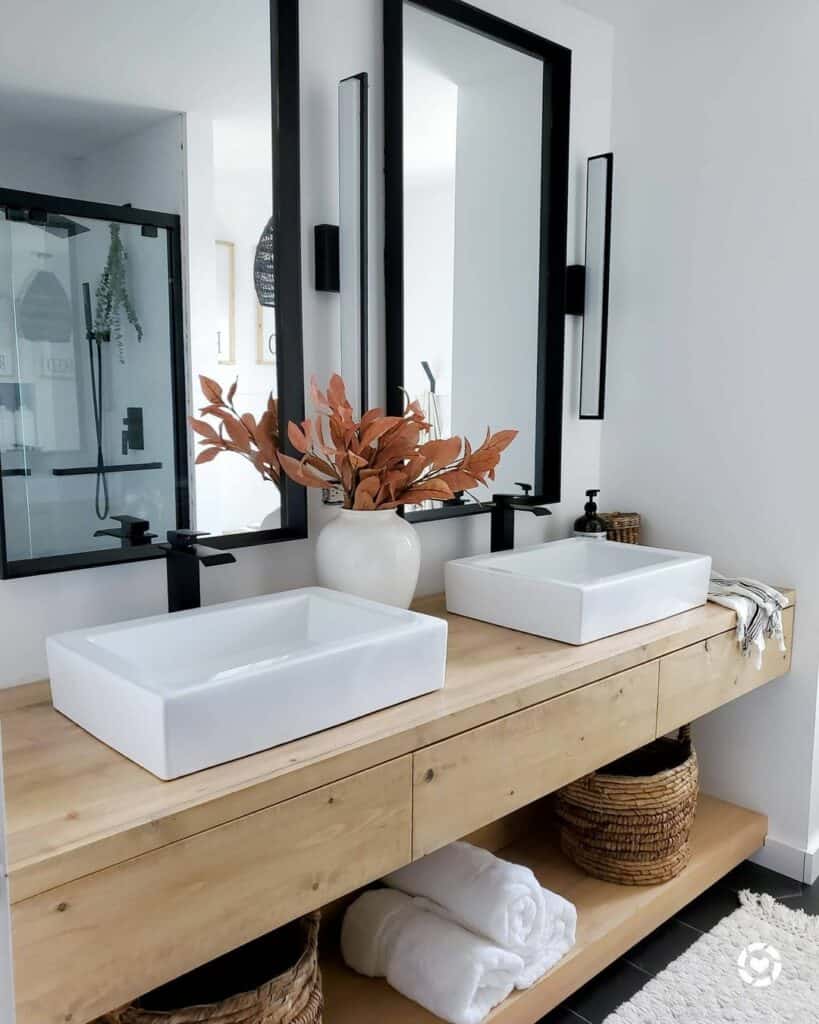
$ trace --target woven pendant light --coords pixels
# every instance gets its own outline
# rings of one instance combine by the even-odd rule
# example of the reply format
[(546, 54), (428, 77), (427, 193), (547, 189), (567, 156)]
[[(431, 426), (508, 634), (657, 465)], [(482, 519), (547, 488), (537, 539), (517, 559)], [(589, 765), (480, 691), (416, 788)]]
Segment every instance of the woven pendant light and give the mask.
[(254, 285), (260, 306), (275, 307), (275, 289), (274, 216), (270, 217), (264, 228), (256, 248), (254, 263)]

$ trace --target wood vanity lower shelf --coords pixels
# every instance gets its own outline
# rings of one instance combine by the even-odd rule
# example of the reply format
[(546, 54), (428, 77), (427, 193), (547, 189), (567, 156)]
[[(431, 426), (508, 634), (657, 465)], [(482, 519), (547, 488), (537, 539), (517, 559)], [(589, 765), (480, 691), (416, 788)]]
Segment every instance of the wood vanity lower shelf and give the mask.
[[(514, 993), (488, 1017), (493, 1024), (533, 1024), (762, 845), (768, 828), (766, 816), (705, 796), (701, 796), (692, 837), (693, 860), (677, 878), (659, 886), (641, 887), (621, 886), (592, 879), (562, 855), (553, 830), (547, 838), (526, 837), (498, 852), (501, 857), (532, 867), (542, 884), (574, 902), (578, 910), (577, 945), (544, 979), (527, 991)], [(344, 966), (335, 950), (323, 959), (326, 1024), (432, 1024), (439, 1019), (391, 989), (386, 982), (359, 977)]]

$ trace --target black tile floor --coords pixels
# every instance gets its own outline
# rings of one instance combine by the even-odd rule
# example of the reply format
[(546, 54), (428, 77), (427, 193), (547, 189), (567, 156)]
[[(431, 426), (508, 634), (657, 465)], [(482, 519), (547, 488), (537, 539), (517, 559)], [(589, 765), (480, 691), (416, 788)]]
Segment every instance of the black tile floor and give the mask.
[(680, 955), (700, 936), (725, 916), (738, 908), (737, 892), (744, 889), (770, 894), (792, 908), (800, 908), (811, 914), (819, 916), (819, 881), (810, 887), (767, 869), (746, 861), (704, 893), (567, 1000), (564, 1004), (542, 1019), (541, 1024), (599, 1024), (614, 1010), (633, 996), (647, 981)]

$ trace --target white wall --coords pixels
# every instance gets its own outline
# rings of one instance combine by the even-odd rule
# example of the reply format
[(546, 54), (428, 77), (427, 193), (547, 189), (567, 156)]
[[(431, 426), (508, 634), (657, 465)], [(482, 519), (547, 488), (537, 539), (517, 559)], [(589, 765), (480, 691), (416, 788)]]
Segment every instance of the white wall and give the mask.
[[(337, 217), (337, 81), (364, 70), (370, 73), (372, 205), (370, 223), (371, 367), (378, 381), (383, 381), (383, 268), (378, 256), (383, 246), (383, 128), (381, 3), (377, 0), (346, 0), (341, 4), (323, 0), (302, 0), (302, 196), (305, 370), (325, 379), (338, 365), (338, 297), (312, 291), (313, 224), (334, 222)], [(40, 578), (0, 582), (0, 685), (8, 686), (45, 676), (44, 637), (54, 631), (160, 612), (165, 607), (164, 566), (152, 563), (83, 571)], [(609, 26), (556, 0), (484, 0), (484, 7), (574, 50), (569, 261), (581, 260), (584, 167), (587, 156), (609, 146), (613, 32)], [(567, 332), (566, 403), (564, 438), (563, 500), (551, 521), (520, 515), (517, 526), (520, 542), (560, 536), (582, 509), (584, 489), (599, 482), (599, 424), (577, 422), (578, 326), (570, 322)], [(315, 493), (311, 495), (311, 540), (236, 551), (237, 564), (202, 572), (203, 599), (209, 603), (311, 583), (314, 579), (312, 547), (318, 527), (331, 513), (319, 505)], [(443, 588), (442, 560), (488, 548), (488, 516), (480, 516), (467, 523), (437, 522), (419, 527), (424, 554), (419, 592), (430, 593)]]
[(183, 164), (181, 156), (182, 134), (182, 115), (174, 114), (160, 119), (137, 133), (131, 134), (76, 161), (78, 169), (75, 197), (90, 202), (118, 205), (130, 203), (132, 207), (168, 213), (179, 213), (183, 181)]
[(537, 379), (540, 267), (541, 136), (536, 128), (543, 116), (543, 69), (540, 61), (518, 54), (514, 72), (495, 79), (490, 62), (479, 80), (460, 86), (458, 109), (458, 157), (456, 177), (452, 421), (456, 432), (469, 438), (474, 446), (482, 442), (485, 430), (519, 429), (518, 437), (504, 455), (496, 475), (497, 492), (515, 493), (515, 481), (534, 483), (537, 416)]
[(817, 667), (819, 663), (819, 555), (814, 518), (819, 498), (819, 480), (811, 459), (819, 429), (816, 383), (819, 373), (819, 351), (815, 343), (816, 242), (819, 202), (815, 168), (819, 157), (819, 70), (815, 58), (819, 6), (812, 0), (773, 4), (763, 0), (681, 0), (658, 7), (650, 0), (599, 2), (600, 11), (617, 12), (614, 124), (615, 171), (612, 305), (606, 421), (603, 436), (603, 492), (606, 504), (638, 509), (645, 517), (648, 542), (712, 553), (717, 568), (796, 586), (799, 590), (793, 673), (697, 723), (704, 789), (770, 814), (771, 855), (777, 868), (798, 875), (803, 852), (819, 843), (819, 788), (811, 784), (816, 755)]
[[(405, 312), (404, 362), (405, 372), (404, 385), (411, 397), (421, 399), (423, 408), (438, 417), (440, 436), (449, 436), (452, 432), (453, 299), (455, 240), (455, 215), (456, 193), (454, 167), (451, 174), (442, 173), (437, 176), (405, 180), (404, 278)], [(433, 413), (429, 381), (422, 367), (422, 360), (427, 360), (436, 382), (436, 399), (437, 415)]]
[(73, 188), (66, 192), (66, 183), (76, 183), (78, 170), (78, 161), (67, 157), (34, 153), (11, 147), (7, 140), (0, 143), (0, 188), (6, 188), (62, 196), (74, 194)]
[(14, 987), (11, 932), (10, 896), (7, 869), (7, 854), (3, 768), (2, 749), (2, 737), (0, 737), (0, 1024), (14, 1024)]

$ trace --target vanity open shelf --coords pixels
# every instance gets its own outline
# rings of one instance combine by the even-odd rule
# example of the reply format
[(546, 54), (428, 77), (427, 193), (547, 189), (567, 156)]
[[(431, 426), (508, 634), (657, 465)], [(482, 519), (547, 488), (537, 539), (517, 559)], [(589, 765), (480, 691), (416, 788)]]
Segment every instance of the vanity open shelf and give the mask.
[[(17, 1024), (86, 1024), (97, 1016), (311, 910), (340, 899), (433, 849), (523, 813), (562, 785), (788, 671), (795, 608), (785, 611), (786, 655), (769, 645), (761, 671), (737, 652), (734, 614), (713, 604), (578, 648), (445, 613), (441, 597), (417, 601), (415, 609), (449, 618), (445, 689), (260, 753), (163, 784), (53, 710), (43, 684), (4, 694), (0, 703), (7, 815), (8, 877), (12, 914)], [(545, 882), (580, 904), (580, 940), (575, 951), (540, 984), (495, 1013), (506, 1024), (530, 1023), (761, 845), (766, 831), (765, 817), (703, 798), (696, 826), (694, 862), (677, 880), (653, 889), (625, 889), (583, 877), (548, 846), (553, 830), (539, 821), (506, 853), (537, 866)], [(382, 986), (342, 972), (327, 962), (327, 1022), (425, 1021), (429, 1016)], [(372, 1004), (388, 1000), (380, 1016)]]
[[(531, 867), (543, 885), (563, 895), (578, 907), (577, 943), (570, 953), (530, 990), (514, 993), (491, 1013), (488, 1020), (496, 1024), (533, 1024), (762, 845), (768, 828), (766, 816), (705, 796), (700, 797), (692, 839), (692, 860), (682, 874), (668, 883), (647, 887), (623, 886), (596, 880), (571, 863), (560, 851), (556, 831), (545, 822), (531, 834), (497, 851), (500, 857)], [(435, 1024), (439, 1019), (393, 990), (385, 981), (365, 978), (345, 968), (338, 952), (329, 950), (322, 963), (326, 1005), (325, 1024)]]

